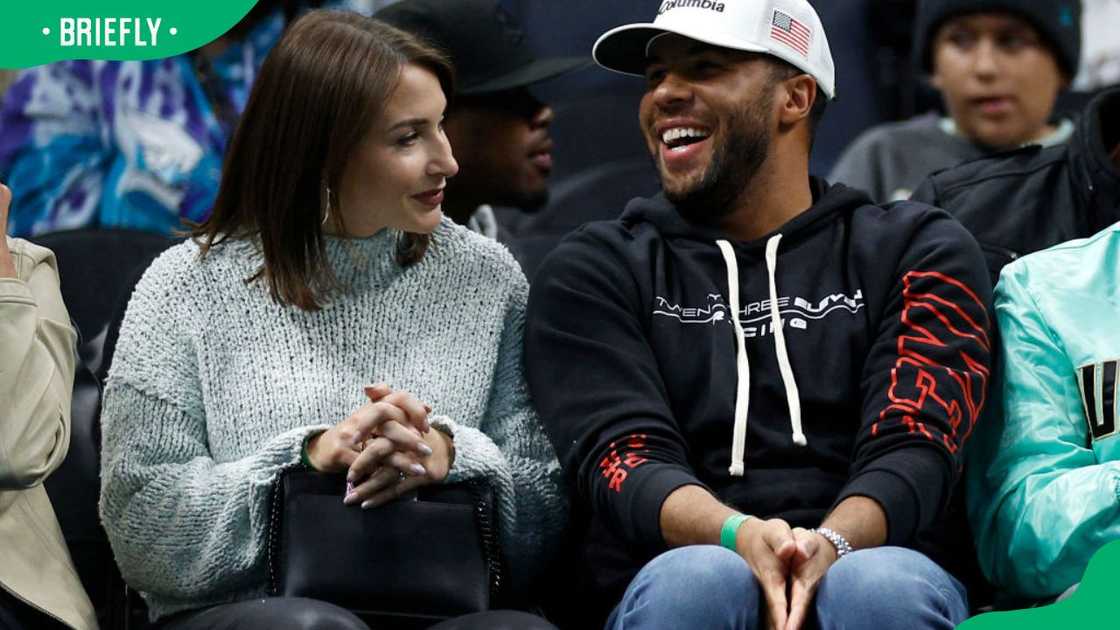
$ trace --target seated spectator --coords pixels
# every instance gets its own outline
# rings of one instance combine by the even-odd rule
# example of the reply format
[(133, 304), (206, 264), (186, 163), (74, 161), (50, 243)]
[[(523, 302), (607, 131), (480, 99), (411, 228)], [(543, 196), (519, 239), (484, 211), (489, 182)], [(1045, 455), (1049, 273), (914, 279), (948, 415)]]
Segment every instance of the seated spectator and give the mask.
[(58, 230), (92, 227), (120, 227), (170, 234), (181, 226), (181, 219), (197, 222), (207, 218), (217, 190), (223, 154), (262, 60), (299, 7), (321, 4), (321, 0), (260, 0), (243, 20), (225, 35), (189, 54), (146, 61), (70, 61), (34, 67), (23, 71), (4, 96), (0, 112), (0, 177), (12, 184), (16, 195), (10, 228), (14, 235), (27, 236)]
[[(1019, 259), (1004, 267), (996, 291), (995, 310), (1003, 345), (997, 387), (1003, 398), (1001, 414), (980, 426), (968, 456), (967, 497), (982, 568), (1004, 597), (1015, 601), (1053, 599), (1079, 581), (1091, 556), (1104, 544), (1120, 538), (1120, 518), (1116, 506), (1116, 486), (1120, 470), (1120, 442), (1117, 438), (1117, 361), (1120, 345), (1115, 323), (1120, 296), (1117, 253), (1120, 249), (1120, 223), (1092, 237), (1067, 243)], [(1023, 235), (1030, 229), (1049, 230), (1052, 223), (1063, 227), (1044, 235), (1073, 234), (1107, 217), (1120, 221), (1120, 90), (1114, 90), (1095, 100), (1068, 152), (1045, 151), (1007, 158), (1003, 166), (987, 165), (999, 187), (986, 190), (981, 182), (973, 185), (988, 212), (1014, 211), (1023, 223)], [(1036, 195), (1033, 203), (1019, 206), (1027, 197), (996, 200), (996, 190)]]
[(97, 628), (94, 610), (79, 580), (42, 481), (63, 463), (69, 448), (71, 396), (74, 377), (76, 336), (60, 293), (58, 271), (52, 251), (5, 235), (12, 192), (0, 183), (0, 293), (0, 421), (0, 629), (33, 630), (67, 627), (82, 630)]
[(1077, 71), (1080, 51), (1080, 0), (920, 0), (915, 33), (915, 51), (922, 71), (930, 73), (932, 85), (940, 91), (949, 117), (927, 114), (904, 122), (881, 125), (861, 134), (841, 156), (828, 179), (865, 190), (879, 202), (907, 199), (929, 173), (986, 155), (1028, 144), (1056, 145), (1066, 141), (1073, 129), (1069, 120), (1053, 121), (1052, 114), (1058, 94), (1069, 85)]
[(402, 0), (375, 14), (376, 18), (418, 35), (448, 53), (457, 72), (456, 93), (449, 108), (445, 128), (461, 170), (448, 184), (445, 210), (451, 219), (491, 238), (507, 240), (493, 213), (494, 204), (532, 212), (544, 206), (548, 199), (548, 178), (552, 170), (552, 140), (548, 129), (555, 115), (550, 106), (538, 100), (529, 89), (535, 84), (586, 65), (583, 58), (558, 58), (534, 59), (520, 27), (497, 0)]
[(609, 615), (606, 628), (951, 628), (968, 616), (966, 589), (946, 568), (962, 561), (946, 551), (945, 512), (957, 481), (961, 449), (983, 405), (988, 377), (988, 284), (979, 249), (965, 230), (945, 213), (921, 203), (876, 206), (864, 193), (808, 176), (809, 153), (814, 127), (835, 86), (833, 60), (820, 19), (806, 0), (697, 5), (666, 3), (653, 23), (618, 27), (598, 39), (593, 56), (605, 68), (646, 75), (639, 119), (665, 193), (632, 202), (618, 221), (590, 223), (565, 239), (545, 261), (531, 289), (525, 363), (532, 394), (576, 494), (574, 509), (591, 514), (586, 543), (592, 602)]
[(565, 520), (558, 465), (528, 398), (521, 371), (521, 342), (527, 284), (506, 249), (449, 221), (441, 212), (445, 183), (458, 169), (441, 126), (452, 72), (445, 57), (402, 31), (358, 14), (316, 11), (297, 21), (266, 58), (233, 140), (213, 213), (188, 242), (170, 248), (151, 265), (134, 292), (124, 319), (104, 398), (101, 515), (124, 579), (143, 594), (160, 626), (180, 630), (208, 627), (218, 618), (230, 628), (365, 628), (352, 613), (325, 602), (295, 598), (260, 599), (266, 594), (269, 491), (282, 471), (302, 464), (324, 472), (347, 472), (354, 485), (344, 500), (355, 509), (374, 509), (424, 484), (484, 478), (493, 489), (510, 584), (525, 587), (543, 566)]
[(993, 284), (1004, 266), (1019, 257), (1069, 240), (1091, 236), (1120, 219), (1120, 182), (1110, 160), (1108, 149), (1120, 136), (1120, 89), (1114, 89), (1097, 96), (1088, 106), (1068, 143), (1050, 148), (1030, 147), (1013, 153), (980, 159), (939, 173), (927, 179), (913, 195), (913, 199), (945, 209), (963, 223), (977, 239), (984, 251)]

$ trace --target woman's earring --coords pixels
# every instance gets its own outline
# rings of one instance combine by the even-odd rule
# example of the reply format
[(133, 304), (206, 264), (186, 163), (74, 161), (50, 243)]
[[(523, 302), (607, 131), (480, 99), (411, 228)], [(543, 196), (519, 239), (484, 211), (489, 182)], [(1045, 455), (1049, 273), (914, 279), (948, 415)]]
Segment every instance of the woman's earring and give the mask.
[(330, 218), (331, 196), (331, 190), (328, 185), (326, 188), (326, 198), (323, 211), (323, 217), (321, 225), (326, 225)]

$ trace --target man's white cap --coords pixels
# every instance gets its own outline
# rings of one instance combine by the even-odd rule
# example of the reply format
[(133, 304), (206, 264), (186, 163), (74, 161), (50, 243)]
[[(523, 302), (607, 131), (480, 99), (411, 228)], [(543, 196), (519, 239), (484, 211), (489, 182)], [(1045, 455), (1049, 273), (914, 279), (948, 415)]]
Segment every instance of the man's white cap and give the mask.
[(731, 49), (768, 54), (782, 59), (813, 77), (821, 90), (829, 99), (835, 98), (835, 66), (820, 18), (807, 0), (662, 0), (657, 16), (652, 23), (636, 23), (615, 28), (602, 35), (593, 46), (593, 57), (597, 63), (607, 69), (626, 74), (643, 75), (647, 61), (650, 43), (659, 35), (673, 33), (708, 44)]

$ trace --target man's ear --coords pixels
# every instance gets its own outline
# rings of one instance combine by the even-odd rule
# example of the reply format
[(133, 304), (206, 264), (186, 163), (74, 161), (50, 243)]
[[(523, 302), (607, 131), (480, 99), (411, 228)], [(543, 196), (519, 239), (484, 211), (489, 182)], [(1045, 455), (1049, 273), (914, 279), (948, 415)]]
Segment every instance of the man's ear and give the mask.
[(791, 125), (809, 117), (817, 98), (823, 98), (823, 94), (820, 94), (815, 80), (807, 74), (799, 74), (785, 81), (785, 97), (782, 101), (779, 114), (781, 125)]

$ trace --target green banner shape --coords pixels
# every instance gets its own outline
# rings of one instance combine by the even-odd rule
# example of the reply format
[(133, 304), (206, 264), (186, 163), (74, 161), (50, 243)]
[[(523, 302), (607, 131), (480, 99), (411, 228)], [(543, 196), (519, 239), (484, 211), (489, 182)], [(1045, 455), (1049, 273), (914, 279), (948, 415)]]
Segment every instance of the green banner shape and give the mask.
[(17, 0), (4, 3), (0, 13), (0, 68), (22, 68), (64, 60), (144, 60), (174, 56), (196, 49), (215, 40), (231, 28), (250, 10), (257, 0)]
[(1086, 570), (1081, 584), (1071, 597), (1061, 602), (1043, 607), (1014, 611), (989, 613), (977, 616), (958, 626), (958, 630), (1050, 630), (1054, 628), (1075, 628), (1079, 630), (1114, 628), (1120, 625), (1116, 612), (1112, 605), (1116, 590), (1114, 583), (1120, 575), (1120, 541), (1114, 541), (1100, 549), (1092, 558)]

